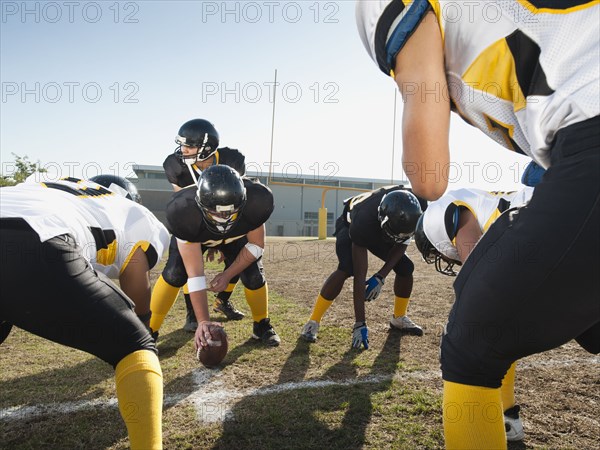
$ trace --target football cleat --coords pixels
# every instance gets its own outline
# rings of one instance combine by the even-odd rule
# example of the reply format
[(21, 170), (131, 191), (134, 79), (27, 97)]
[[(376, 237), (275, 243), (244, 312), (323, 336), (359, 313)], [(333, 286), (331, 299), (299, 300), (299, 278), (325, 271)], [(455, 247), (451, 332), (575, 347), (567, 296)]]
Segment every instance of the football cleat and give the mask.
[(309, 320), (302, 329), (301, 336), (305, 341), (310, 342), (316, 342), (319, 329), (320, 325), (319, 323), (313, 320)]
[(423, 336), (423, 331), (421, 327), (414, 323), (408, 316), (404, 315), (399, 317), (393, 317), (390, 322), (391, 329), (396, 329), (408, 334), (419, 336)]
[(216, 312), (220, 312), (224, 314), (229, 320), (240, 320), (244, 318), (245, 314), (238, 310), (236, 308), (232, 302), (228, 299), (225, 300), (217, 298), (213, 306), (213, 310)]
[(520, 406), (516, 405), (504, 412), (504, 421), (507, 441), (519, 441), (523, 440), (524, 436), (524, 431), (522, 422), (519, 416)]
[(274, 329), (270, 324), (270, 318), (266, 318), (258, 322), (254, 322), (253, 327), (253, 331), (252, 338), (256, 339), (261, 341), (268, 346), (279, 346), (280, 342), (280, 339)]

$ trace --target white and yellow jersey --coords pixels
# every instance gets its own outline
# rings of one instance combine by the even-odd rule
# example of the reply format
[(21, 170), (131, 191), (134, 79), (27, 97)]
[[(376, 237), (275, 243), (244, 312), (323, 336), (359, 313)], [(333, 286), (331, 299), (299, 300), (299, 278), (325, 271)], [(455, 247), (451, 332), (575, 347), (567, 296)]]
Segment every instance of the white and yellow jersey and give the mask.
[(145, 251), (151, 268), (158, 262), (169, 244), (169, 233), (162, 224), (148, 209), (109, 190), (95, 183), (74, 178), (68, 178), (55, 181), (39, 183), (28, 182), (12, 187), (0, 188), (0, 218), (23, 218), (39, 236), (42, 242), (62, 234), (71, 234), (83, 252), (83, 256), (91, 262), (95, 269), (111, 278), (116, 279), (126, 266), (134, 251), (139, 247)]
[(503, 212), (512, 207), (517, 207), (526, 204), (531, 198), (534, 188), (526, 187), (520, 191), (510, 192), (489, 192), (477, 189), (461, 189), (449, 191), (439, 199), (430, 203), (423, 216), (423, 229), (428, 239), (437, 250), (445, 256), (456, 261), (461, 261), (456, 248), (455, 238), (458, 228), (458, 220), (461, 207), (467, 208), (476, 218), (482, 233), (485, 233), (492, 224)]
[(528, 155), (546, 169), (550, 163), (549, 147), (557, 130), (573, 124), (600, 115), (600, 0), (487, 0), (478, 2), (466, 0), (358, 0), (356, 9), (359, 32), (368, 51), (384, 73), (393, 75), (395, 57), (428, 11), (433, 11), (437, 18), (443, 39), (448, 91), (437, 95), (449, 95), (455, 112), (505, 147)]

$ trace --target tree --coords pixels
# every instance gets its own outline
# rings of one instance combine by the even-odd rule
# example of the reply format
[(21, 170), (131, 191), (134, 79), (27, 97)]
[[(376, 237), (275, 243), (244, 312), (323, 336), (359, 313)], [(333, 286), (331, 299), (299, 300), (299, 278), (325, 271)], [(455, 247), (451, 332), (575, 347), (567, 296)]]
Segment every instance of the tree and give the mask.
[(36, 172), (41, 173), (47, 172), (47, 170), (41, 167), (40, 161), (34, 162), (29, 161), (28, 156), (20, 156), (12, 153), (15, 159), (13, 169), (10, 174), (6, 175), (4, 173), (0, 174), (0, 187), (7, 186), (12, 186), (21, 183), (26, 180), (27, 177)]

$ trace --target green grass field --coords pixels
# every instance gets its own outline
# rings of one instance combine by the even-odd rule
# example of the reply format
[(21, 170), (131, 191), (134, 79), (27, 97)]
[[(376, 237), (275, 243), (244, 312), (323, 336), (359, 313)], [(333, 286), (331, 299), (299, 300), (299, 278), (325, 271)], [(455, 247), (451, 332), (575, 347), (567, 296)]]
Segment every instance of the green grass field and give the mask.
[[(416, 377), (402, 379), (401, 373), (420, 370), (418, 366), (406, 367), (399, 359), (400, 334), (390, 333), (381, 351), (350, 351), (347, 326), (328, 326), (321, 335), (327, 345), (310, 345), (296, 338), (310, 310), (270, 291), (270, 311), (283, 342), (279, 348), (267, 348), (250, 339), (251, 321), (248, 317), (241, 321), (226, 323), (230, 349), (222, 368), (213, 370), (204, 369), (194, 359), (192, 335), (180, 330), (185, 314), (184, 302), (178, 300), (163, 326), (158, 344), (165, 385), (164, 440), (165, 448), (320, 448), (325, 447), (336, 448), (439, 448), (442, 444), (439, 394), (422, 387)], [(2, 367), (0, 407), (5, 415), (0, 419), (1, 448), (126, 448), (128, 444), (125, 428), (116, 409), (112, 367), (82, 352), (55, 344), (19, 330), (14, 330), (0, 350), (0, 363)], [(239, 308), (250, 315), (240, 288), (234, 292), (234, 299)], [(215, 319), (227, 320), (215, 313)]]
[[(164, 323), (158, 345), (164, 378), (165, 404), (163, 418), (164, 446), (169, 449), (241, 448), (248, 449), (325, 448), (342, 449), (442, 449), (441, 386), (437, 356), (440, 330), (452, 301), (451, 280), (434, 274), (411, 253), (417, 268), (411, 317), (425, 327), (424, 337), (403, 336), (387, 330), (391, 303), (388, 282), (380, 299), (367, 307), (372, 347), (367, 351), (350, 350), (351, 302), (348, 285), (325, 318), (316, 344), (308, 344), (298, 339), (300, 329), (307, 320), (318, 288), (336, 262), (331, 257), (331, 242), (270, 240), (264, 260), (270, 291), (270, 317), (283, 342), (279, 348), (266, 348), (250, 338), (252, 323), (241, 287), (235, 288), (233, 300), (248, 317), (234, 323), (215, 313), (212, 318), (223, 321), (229, 337), (229, 352), (220, 369), (206, 370), (195, 360), (192, 335), (181, 330), (185, 315), (184, 301), (178, 300)], [(116, 405), (112, 367), (85, 353), (52, 343), (15, 329), (0, 349), (0, 449), (128, 448), (127, 434)], [(571, 372), (571, 389), (558, 379), (566, 366), (542, 366), (534, 360), (518, 374), (529, 383), (517, 382), (517, 396), (525, 408), (526, 442), (508, 448), (578, 448), (593, 448), (597, 443), (597, 378)], [(572, 403), (563, 403), (539, 394), (554, 382)], [(571, 425), (560, 418), (565, 404), (574, 412)], [(569, 358), (577, 357), (585, 363), (587, 356), (569, 347)], [(152, 271), (155, 279), (162, 266)], [(562, 352), (552, 358), (562, 358)]]

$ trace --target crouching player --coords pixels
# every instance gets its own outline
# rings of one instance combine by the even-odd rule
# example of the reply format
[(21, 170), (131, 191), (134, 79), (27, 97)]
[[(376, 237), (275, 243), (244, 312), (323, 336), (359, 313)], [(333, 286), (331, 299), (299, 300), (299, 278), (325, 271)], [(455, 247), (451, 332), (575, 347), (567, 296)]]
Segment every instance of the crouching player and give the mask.
[[(112, 176), (99, 176), (96, 182), (67, 178), (53, 182), (29, 183), (0, 189), (0, 255), (2, 259), (2, 280), (0, 284), (0, 322), (14, 325), (46, 339), (91, 353), (115, 367), (116, 390), (120, 411), (127, 427), (131, 448), (136, 449), (162, 449), (162, 407), (163, 381), (154, 341), (144, 323), (149, 322), (150, 286), (148, 272), (160, 259), (169, 241), (168, 231), (147, 209), (132, 200), (140, 201), (135, 187), (125, 179)], [(118, 278), (123, 291), (110, 281), (109, 277)], [(136, 413), (132, 415), (129, 407), (136, 404)]]
[[(198, 324), (195, 339), (196, 347), (205, 346), (213, 328), (221, 325), (209, 321), (208, 301), (206, 291), (224, 292), (238, 274), (245, 289), (246, 298), (253, 318), (253, 337), (268, 346), (279, 346), (280, 339), (271, 324), (268, 315), (268, 291), (261, 258), (263, 253), (265, 238), (265, 223), (274, 209), (273, 195), (269, 188), (248, 178), (243, 178), (231, 167), (224, 165), (213, 165), (204, 170), (199, 178), (197, 187), (187, 187), (174, 194), (167, 207), (167, 221), (171, 232), (177, 239), (178, 248), (185, 267), (191, 301)], [(215, 249), (223, 254), (225, 261), (225, 270), (214, 277), (208, 286), (205, 279), (202, 253), (208, 249)]]
[[(353, 330), (352, 347), (357, 348), (363, 347), (368, 348), (368, 329), (366, 324), (365, 301), (376, 300), (390, 271), (395, 271), (394, 288), (394, 312), (389, 325), (394, 329), (419, 336), (423, 334), (422, 328), (415, 324), (407, 315), (408, 304), (412, 290), (414, 265), (405, 253), (406, 249), (422, 211), (420, 203), (416, 196), (398, 185), (364, 193), (346, 200), (343, 212), (336, 222), (336, 253), (339, 263), (338, 268), (325, 281), (315, 303), (311, 317), (302, 329), (301, 337), (308, 342), (316, 342), (321, 319), (340, 293), (346, 280), (350, 277), (354, 277), (353, 292), (355, 319)], [(366, 277), (368, 266), (368, 251), (384, 261), (384, 265), (367, 281)]]
[[(533, 188), (527, 187), (517, 192), (488, 192), (476, 189), (462, 189), (451, 191), (430, 205), (418, 222), (415, 233), (415, 243), (427, 264), (434, 264), (437, 271), (445, 275), (456, 276), (455, 265), (462, 265), (473, 250), (481, 237), (498, 217), (508, 209), (524, 205), (529, 201), (533, 193)], [(501, 393), (507, 441), (521, 441), (524, 436), (523, 426), (519, 416), (520, 406), (516, 404), (514, 390), (516, 362), (513, 362), (502, 382)]]

